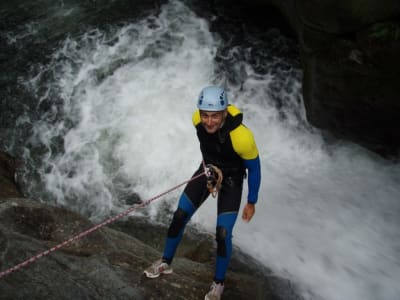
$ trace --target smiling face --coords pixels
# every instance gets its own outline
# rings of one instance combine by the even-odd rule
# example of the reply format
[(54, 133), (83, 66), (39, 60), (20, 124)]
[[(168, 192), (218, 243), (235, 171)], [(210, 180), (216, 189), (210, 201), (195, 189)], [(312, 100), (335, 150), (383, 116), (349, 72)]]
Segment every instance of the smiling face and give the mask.
[(201, 123), (204, 128), (205, 128), (206, 132), (210, 134), (214, 133), (220, 128), (221, 128), (224, 122), (227, 115), (227, 111), (226, 110), (222, 111), (205, 111), (201, 110), (200, 113)]

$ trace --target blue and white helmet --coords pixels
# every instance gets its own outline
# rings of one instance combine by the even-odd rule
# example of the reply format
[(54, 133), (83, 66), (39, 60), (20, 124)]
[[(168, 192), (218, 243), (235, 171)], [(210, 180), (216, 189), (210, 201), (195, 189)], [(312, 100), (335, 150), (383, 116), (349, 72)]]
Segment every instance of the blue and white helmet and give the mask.
[(228, 105), (228, 99), (225, 91), (223, 88), (215, 86), (208, 86), (210, 87), (205, 87), (201, 92), (199, 96), (198, 103), (197, 105), (198, 109), (206, 111), (222, 111), (226, 109)]

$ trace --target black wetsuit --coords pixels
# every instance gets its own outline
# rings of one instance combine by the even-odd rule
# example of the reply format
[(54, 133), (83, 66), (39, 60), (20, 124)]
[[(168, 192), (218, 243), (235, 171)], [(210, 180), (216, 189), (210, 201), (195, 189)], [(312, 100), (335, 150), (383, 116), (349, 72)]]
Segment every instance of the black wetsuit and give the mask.
[[(208, 134), (200, 122), (200, 111), (196, 111), (193, 116), (193, 123), (196, 128), (204, 163), (214, 165), (221, 169), (223, 174), (223, 180), (218, 195), (218, 214), (216, 230), (217, 250), (217, 259), (214, 280), (220, 282), (224, 280), (226, 271), (230, 260), (232, 249), (232, 231), (237, 217), (241, 202), (244, 175), (248, 169), (248, 182), (249, 190), (248, 203), (256, 203), (261, 179), (260, 162), (256, 145), (251, 131), (242, 124), (242, 113), (235, 107), (231, 105), (227, 108), (228, 114), (222, 127), (216, 133)], [(171, 263), (178, 245), (182, 237), (185, 226), (195, 212), (210, 194), (206, 186), (206, 176), (201, 176), (187, 184), (180, 198), (178, 206), (168, 231), (168, 235), (163, 257), (166, 262)], [(194, 177), (204, 172), (202, 163), (192, 177)]]

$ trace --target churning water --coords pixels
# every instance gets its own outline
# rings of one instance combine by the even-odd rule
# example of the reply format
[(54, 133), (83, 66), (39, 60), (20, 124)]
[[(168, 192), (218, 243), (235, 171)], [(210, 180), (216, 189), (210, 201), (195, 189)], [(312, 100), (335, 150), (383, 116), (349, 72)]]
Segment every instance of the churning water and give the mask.
[[(238, 219), (234, 234), (235, 244), (273, 270), (298, 285), (306, 299), (340, 300), (345, 299), (394, 300), (399, 298), (400, 258), (400, 165), (383, 160), (352, 144), (326, 142), (318, 131), (307, 124), (301, 97), (301, 71), (298, 65), (268, 50), (287, 47), (289, 42), (275, 30), (268, 30), (261, 39), (251, 35), (241, 44), (230, 44), (216, 32), (210, 31), (210, 23), (196, 15), (188, 6), (179, 1), (171, 0), (154, 13), (133, 22), (127, 22), (101, 29), (93, 27), (82, 34), (68, 36), (53, 50), (49, 63), (33, 69), (23, 84), (37, 102), (35, 107), (42, 112), (33, 122), (29, 114), (21, 114), (17, 121), (17, 127), (29, 126), (32, 133), (24, 146), (24, 156), (28, 164), (26, 191), (32, 196), (77, 210), (96, 220), (127, 207), (125, 201), (132, 193), (147, 199), (189, 178), (201, 160), (198, 142), (190, 120), (199, 91), (206, 85), (219, 84), (227, 87), (229, 100), (243, 110), (245, 123), (255, 134), (262, 163), (262, 184), (254, 219), (248, 225)], [(175, 191), (143, 211), (155, 220), (174, 210), (180, 191)], [(193, 218), (194, 223), (209, 231), (214, 231), (216, 210), (215, 202), (211, 197)], [(5, 34), (8, 43), (17, 43), (40, 30), (40, 24), (33, 23), (18, 31)], [(77, 10), (64, 8), (63, 17), (72, 14)], [(242, 196), (245, 202), (247, 188)]]

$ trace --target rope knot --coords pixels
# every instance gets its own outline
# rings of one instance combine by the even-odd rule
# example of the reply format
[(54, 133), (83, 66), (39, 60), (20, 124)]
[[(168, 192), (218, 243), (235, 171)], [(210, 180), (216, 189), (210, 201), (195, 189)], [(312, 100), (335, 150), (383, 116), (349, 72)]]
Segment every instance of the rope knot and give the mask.
[(207, 188), (212, 196), (215, 198), (217, 195), (221, 187), (221, 184), (223, 179), (223, 175), (221, 169), (211, 164), (207, 164), (205, 167), (205, 173), (207, 184)]

